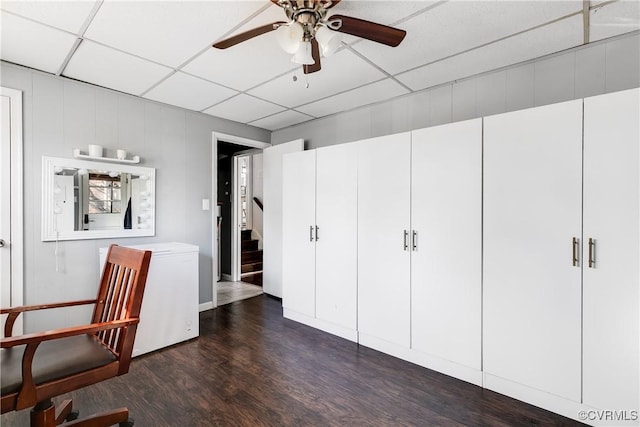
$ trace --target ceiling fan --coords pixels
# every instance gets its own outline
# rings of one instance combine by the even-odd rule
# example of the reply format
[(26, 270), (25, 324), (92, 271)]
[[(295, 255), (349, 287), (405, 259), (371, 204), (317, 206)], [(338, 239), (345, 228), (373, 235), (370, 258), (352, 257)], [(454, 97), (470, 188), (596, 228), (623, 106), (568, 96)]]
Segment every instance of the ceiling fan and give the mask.
[(272, 0), (270, 1), (283, 9), (289, 21), (279, 21), (258, 27), (217, 42), (213, 44), (214, 48), (225, 49), (255, 37), (276, 30), (279, 45), (287, 52), (293, 54), (292, 61), (303, 65), (304, 74), (316, 72), (321, 69), (320, 58), (320, 51), (325, 56), (329, 56), (341, 46), (341, 32), (390, 46), (397, 47), (406, 35), (406, 31), (380, 24), (360, 19), (342, 15), (337, 15), (326, 16), (329, 10), (338, 4), (341, 0)]

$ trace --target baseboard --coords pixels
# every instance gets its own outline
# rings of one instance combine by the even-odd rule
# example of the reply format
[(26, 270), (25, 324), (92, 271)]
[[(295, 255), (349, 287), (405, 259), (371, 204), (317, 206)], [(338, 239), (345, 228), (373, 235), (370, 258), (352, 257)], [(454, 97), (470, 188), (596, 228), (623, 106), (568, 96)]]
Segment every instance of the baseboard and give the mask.
[(606, 410), (599, 410), (577, 402), (511, 381), (484, 372), (484, 388), (516, 399), (592, 426), (610, 427), (617, 426), (639, 426), (638, 413), (631, 410), (616, 412), (616, 409)]
[(409, 361), (418, 365), (444, 374), (461, 380), (481, 387), (483, 386), (483, 372), (479, 369), (466, 366), (436, 356), (413, 349), (409, 353)]
[(213, 301), (208, 301), (210, 302), (207, 302), (199, 304), (199, 312), (201, 312), (213, 309), (214, 308), (213, 303)]
[(283, 316), (288, 319), (296, 321), (342, 338), (353, 342), (357, 342), (357, 332), (353, 329), (352, 329), (313, 317), (293, 311), (287, 308), (283, 308)]

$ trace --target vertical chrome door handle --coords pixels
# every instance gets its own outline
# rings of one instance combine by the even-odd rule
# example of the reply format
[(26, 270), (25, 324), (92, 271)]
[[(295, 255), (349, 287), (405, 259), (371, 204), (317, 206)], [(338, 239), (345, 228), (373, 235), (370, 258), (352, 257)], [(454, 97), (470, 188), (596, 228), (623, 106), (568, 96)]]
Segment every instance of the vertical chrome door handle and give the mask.
[(412, 235), (412, 249), (413, 251), (417, 251), (417, 231), (415, 230), (413, 230)]
[(595, 239), (591, 238), (589, 238), (588, 243), (589, 258), (588, 263), (589, 268), (595, 268), (596, 260), (596, 252), (595, 254), (596, 246), (595, 248), (596, 243)]
[(309, 237), (311, 242), (315, 241), (314, 240), (313, 233), (313, 226), (310, 226), (309, 233)]
[(404, 251), (407, 251), (408, 249), (408, 236), (409, 234), (407, 230), (404, 230), (404, 236), (403, 243), (404, 243), (403, 247)]
[(579, 266), (579, 260), (578, 256), (579, 246), (579, 239), (575, 237), (573, 237), (572, 242), (572, 265), (575, 266)]
[(319, 239), (319, 228), (316, 224), (315, 231), (315, 240), (318, 241)]

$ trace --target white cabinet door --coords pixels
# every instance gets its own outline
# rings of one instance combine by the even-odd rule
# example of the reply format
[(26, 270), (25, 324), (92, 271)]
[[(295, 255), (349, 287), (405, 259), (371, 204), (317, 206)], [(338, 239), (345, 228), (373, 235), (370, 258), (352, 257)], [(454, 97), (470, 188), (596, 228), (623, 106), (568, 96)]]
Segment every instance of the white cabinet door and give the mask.
[(476, 369), (481, 370), (481, 294), (482, 136), (482, 119), (467, 121), (419, 130), (412, 133), (412, 231), (415, 242), (411, 263), (412, 337), (412, 348)]
[(282, 251), (283, 247), (282, 236), (282, 191), (283, 187), (282, 172), (282, 158), (284, 154), (304, 150), (304, 141), (300, 139), (266, 148), (263, 152), (263, 195), (264, 199), (263, 224), (263, 289), (265, 293), (278, 297), (282, 297)]
[(410, 342), (410, 249), (409, 245), (410, 219), (410, 133), (403, 133), (358, 142), (358, 331), (389, 343), (409, 348)]
[(316, 315), (319, 319), (331, 322), (351, 330), (356, 330), (357, 252), (357, 144), (344, 144), (316, 150), (316, 222), (318, 227), (316, 246)]
[[(640, 254), (639, 247), (639, 148), (639, 90), (635, 89), (584, 99), (584, 205), (583, 278), (584, 300), (584, 355), (583, 402), (598, 409), (622, 410), (638, 409), (639, 393), (639, 267)], [(593, 239), (592, 254), (596, 263), (589, 265), (589, 239)]]
[(288, 154), (283, 156), (283, 222), (282, 230), (283, 250), (283, 307), (311, 317), (315, 317), (315, 238), (316, 234), (315, 225), (315, 173), (316, 151), (303, 151), (296, 153)]
[(582, 100), (578, 100), (484, 118), (484, 181), (483, 230), (484, 234), (483, 299), (483, 370), (487, 373), (579, 402), (581, 398), (581, 268), (572, 264), (572, 239), (581, 237)]

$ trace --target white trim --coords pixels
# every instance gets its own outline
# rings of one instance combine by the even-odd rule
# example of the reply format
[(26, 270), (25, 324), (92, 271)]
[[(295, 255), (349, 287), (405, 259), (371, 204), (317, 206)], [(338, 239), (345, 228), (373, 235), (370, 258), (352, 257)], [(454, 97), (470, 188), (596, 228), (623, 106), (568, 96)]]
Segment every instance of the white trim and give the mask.
[[(10, 114), (11, 150), (11, 225), (11, 306), (24, 305), (24, 266), (23, 262), (24, 258), (23, 197), (23, 114), (22, 91), (4, 87), (0, 87), (0, 95), (9, 97), (11, 110)], [(23, 334), (23, 317), (21, 316), (14, 325), (14, 335)]]
[(214, 308), (213, 301), (208, 301), (210, 302), (200, 303), (199, 306), (199, 312), (201, 312), (213, 309)]
[(330, 322), (320, 319), (296, 312), (296, 311), (283, 307), (283, 317), (309, 326), (356, 343), (358, 342), (358, 334), (356, 330), (352, 329)]
[[(217, 163), (218, 141), (228, 142), (249, 147), (263, 149), (272, 145), (270, 143), (259, 141), (237, 136), (222, 133), (213, 131), (212, 134), (212, 174), (211, 179), (212, 187), (212, 199), (215, 203), (214, 204), (217, 208)], [(214, 225), (212, 228), (212, 257), (213, 261), (212, 276), (212, 304), (213, 308), (217, 307), (217, 281), (218, 273), (217, 258), (218, 254), (217, 245), (217, 240), (216, 213), (217, 209), (211, 209), (211, 220)], [(221, 274), (221, 278), (224, 279)]]

